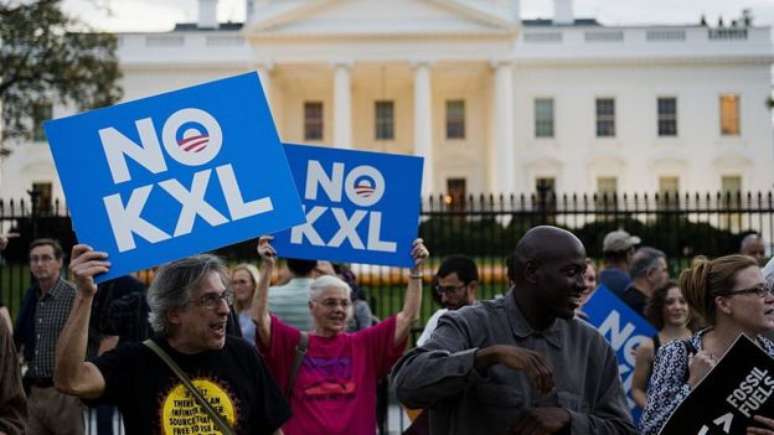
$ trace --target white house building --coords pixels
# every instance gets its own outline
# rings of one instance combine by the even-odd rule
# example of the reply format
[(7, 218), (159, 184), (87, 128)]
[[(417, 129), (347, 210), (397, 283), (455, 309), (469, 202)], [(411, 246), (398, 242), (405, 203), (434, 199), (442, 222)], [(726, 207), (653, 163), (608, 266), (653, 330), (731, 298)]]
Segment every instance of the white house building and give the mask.
[[(741, 20), (735, 26), (717, 27), (698, 23), (681, 26), (605, 26), (592, 19), (575, 19), (571, 0), (554, 0), (555, 16), (550, 20), (521, 20), (519, 0), (248, 0), (246, 23), (216, 23), (216, 0), (199, 0), (199, 22), (179, 25), (170, 32), (119, 34), (119, 50), (126, 101), (250, 70), (258, 70), (283, 141), (426, 156), (424, 193), (534, 192), (539, 182), (559, 192), (768, 191), (774, 187), (774, 153), (771, 114), (765, 103), (771, 91), (774, 52), (769, 27), (755, 27)], [(36, 141), (14, 145), (12, 154), (3, 160), (0, 197), (21, 197), (33, 187), (45, 197), (63, 196), (45, 139), (39, 134)], [(67, 108), (53, 107), (53, 117), (69, 114)]]

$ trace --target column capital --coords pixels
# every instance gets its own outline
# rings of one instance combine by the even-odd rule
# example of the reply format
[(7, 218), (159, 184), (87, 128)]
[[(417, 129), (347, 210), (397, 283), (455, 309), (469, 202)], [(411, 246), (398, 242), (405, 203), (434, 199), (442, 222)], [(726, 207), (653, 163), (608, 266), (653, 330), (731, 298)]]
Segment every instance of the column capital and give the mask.
[(421, 68), (425, 68), (429, 69), (432, 68), (434, 62), (430, 60), (413, 60), (408, 62), (412, 70), (416, 71), (416, 70)]
[(330, 62), (331, 67), (335, 70), (337, 69), (341, 69), (342, 68), (347, 70), (351, 70), (354, 65), (354, 61), (352, 60), (336, 60)]
[(496, 70), (502, 68), (508, 68), (513, 66), (513, 61), (510, 59), (491, 59), (489, 62), (491, 68)]
[(276, 64), (274, 61), (269, 60), (267, 61), (252, 62), (252, 68), (256, 70), (260, 69), (265, 71), (269, 74), (275, 68)]

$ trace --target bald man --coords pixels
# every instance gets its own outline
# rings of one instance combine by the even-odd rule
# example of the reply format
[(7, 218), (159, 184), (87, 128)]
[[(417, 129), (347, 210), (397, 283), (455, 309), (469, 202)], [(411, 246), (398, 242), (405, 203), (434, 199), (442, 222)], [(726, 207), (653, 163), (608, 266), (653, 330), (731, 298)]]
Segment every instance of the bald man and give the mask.
[(432, 434), (523, 434), (636, 434), (621, 385), (615, 355), (605, 339), (584, 322), (573, 319), (584, 287), (585, 250), (580, 240), (569, 232), (552, 226), (541, 226), (532, 229), (519, 241), (513, 253), (509, 279), (515, 284), (503, 298), (463, 308), (444, 315), (431, 339), (421, 347), (415, 348), (399, 361), (393, 371), (399, 400), (411, 408), (430, 409), (430, 429)]
[(756, 233), (752, 233), (743, 238), (740, 247), (740, 254), (750, 256), (756, 259), (757, 262), (762, 266), (764, 265), (765, 251), (764, 241), (760, 235)]

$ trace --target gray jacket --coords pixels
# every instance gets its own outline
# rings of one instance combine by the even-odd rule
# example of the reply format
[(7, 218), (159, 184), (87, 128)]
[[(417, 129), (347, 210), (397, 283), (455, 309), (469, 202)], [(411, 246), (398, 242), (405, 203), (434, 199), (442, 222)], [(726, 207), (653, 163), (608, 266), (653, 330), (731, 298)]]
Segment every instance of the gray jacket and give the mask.
[[(399, 400), (410, 408), (430, 408), (431, 434), (504, 434), (523, 410), (540, 406), (557, 406), (567, 409), (571, 415), (570, 434), (636, 434), (621, 385), (615, 354), (601, 335), (583, 321), (558, 319), (545, 331), (534, 331), (519, 310), (511, 291), (502, 298), (448, 313), (441, 317), (438, 327), (425, 345), (414, 349), (402, 358), (394, 368), (393, 374)], [(542, 395), (534, 389), (524, 373), (495, 364), (483, 373), (474, 368), (476, 351), (496, 344), (506, 344), (537, 351), (545, 357), (553, 369), (556, 388), (549, 395)]]

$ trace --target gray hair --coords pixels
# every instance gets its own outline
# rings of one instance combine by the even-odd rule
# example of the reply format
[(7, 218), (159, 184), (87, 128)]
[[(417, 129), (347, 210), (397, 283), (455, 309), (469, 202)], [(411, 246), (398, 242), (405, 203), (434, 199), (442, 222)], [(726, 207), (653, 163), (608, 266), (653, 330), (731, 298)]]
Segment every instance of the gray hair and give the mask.
[(228, 272), (226, 266), (219, 257), (208, 254), (202, 254), (171, 262), (161, 267), (150, 286), (146, 297), (150, 310), (148, 318), (151, 327), (154, 332), (163, 336), (169, 336), (171, 332), (171, 325), (168, 320), (168, 313), (173, 309), (182, 307), (190, 302), (193, 293), (212, 272), (218, 273), (223, 281), (224, 285), (228, 286)]
[(310, 293), (310, 300), (317, 300), (323, 291), (330, 288), (340, 289), (346, 291), (349, 296), (351, 296), (351, 287), (346, 282), (334, 275), (323, 275), (313, 280), (309, 287)]
[(650, 247), (641, 247), (635, 252), (629, 272), (632, 279), (643, 277), (655, 266), (660, 258), (667, 258), (663, 251)]

